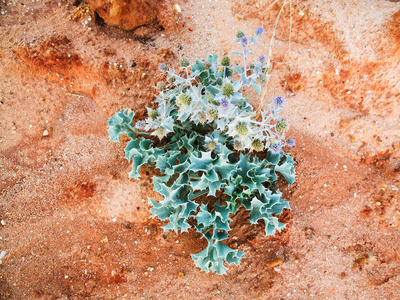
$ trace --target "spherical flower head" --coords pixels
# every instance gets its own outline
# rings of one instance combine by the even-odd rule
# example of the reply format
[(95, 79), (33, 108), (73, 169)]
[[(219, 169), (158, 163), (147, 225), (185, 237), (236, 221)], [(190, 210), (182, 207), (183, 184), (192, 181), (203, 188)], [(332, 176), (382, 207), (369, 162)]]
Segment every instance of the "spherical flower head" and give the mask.
[(210, 141), (207, 145), (208, 150), (211, 151), (216, 149), (216, 142), (214, 141)]
[(229, 100), (225, 98), (220, 101), (220, 106), (225, 109), (228, 108), (229, 104)]
[(262, 63), (265, 63), (266, 59), (265, 55), (260, 55), (262, 56), (259, 56), (258, 60)]
[(164, 82), (160, 81), (158, 81), (156, 86), (157, 90), (162, 91), (164, 90), (166, 86)]
[(236, 126), (236, 130), (238, 134), (242, 136), (246, 136), (247, 135), (249, 130), (248, 129), (247, 124), (242, 122), (239, 122)]
[(244, 36), (245, 36), (245, 33), (243, 31), (239, 30), (238, 32), (237, 30), (236, 37), (239, 39)]
[(203, 64), (204, 69), (207, 70), (211, 68), (211, 63), (207, 62), (209, 61), (204, 61)]
[(149, 117), (153, 120), (155, 120), (159, 115), (157, 111), (155, 110), (150, 110), (149, 113)]
[(246, 36), (242, 36), (240, 39), (240, 43), (243, 47), (247, 46), (248, 42), (248, 38)]
[(279, 154), (281, 151), (281, 146), (280, 144), (276, 142), (273, 142), (269, 144), (269, 149), (271, 152), (271, 153), (275, 154)]
[(288, 128), (288, 123), (286, 118), (282, 118), (278, 119), (278, 120), (276, 124), (276, 128), (278, 132), (283, 132), (287, 130)]
[(234, 93), (234, 89), (232, 84), (230, 83), (225, 83), (222, 87), (222, 94), (227, 97), (232, 96)]
[(263, 27), (258, 27), (257, 29), (256, 27), (255, 34), (258, 36), (262, 36), (265, 31)]
[(184, 67), (184, 68), (189, 66), (190, 64), (189, 60), (188, 59), (184, 57), (185, 58), (181, 58), (180, 63), (181, 66)]
[(234, 150), (238, 150), (238, 151), (242, 150), (243, 146), (241, 142), (237, 140), (234, 140), (234, 146), (233, 144)]
[(137, 121), (135, 125), (135, 128), (140, 130), (144, 130), (146, 126), (146, 122), (142, 121)]
[(159, 67), (160, 71), (164, 72), (168, 71), (168, 69), (167, 65), (163, 64), (160, 64)]
[(284, 102), (285, 102), (283, 98), (284, 97), (279, 96), (273, 99), (273, 101), (274, 105), (278, 107), (283, 108), (284, 106)]
[(224, 56), (221, 60), (221, 65), (224, 66), (230, 66), (230, 58), (228, 56)]
[(208, 110), (206, 114), (207, 114), (207, 119), (212, 122), (213, 121), (218, 117), (218, 111), (215, 109), (212, 109)]
[(165, 129), (162, 127), (158, 127), (155, 132), (155, 135), (160, 139), (161, 139), (166, 136), (166, 129)]
[(191, 102), (191, 97), (188, 95), (183, 93), (179, 95), (177, 100), (176, 103), (180, 108), (183, 105), (189, 105)]
[(205, 112), (203, 111), (201, 111), (197, 116), (197, 118), (201, 124), (204, 124), (207, 120), (207, 116)]
[(251, 145), (252, 149), (254, 149), (256, 151), (263, 151), (264, 147), (264, 143), (260, 140), (258, 139), (256, 139), (252, 141)]
[(257, 82), (261, 84), (265, 84), (267, 81), (267, 77), (263, 74), (262, 74), (257, 78)]
[(177, 79), (173, 76), (169, 76), (171, 77), (168, 77), (167, 81), (169, 82), (167, 83), (173, 84), (176, 80)]
[(286, 145), (289, 147), (294, 147), (296, 143), (294, 139), (289, 138), (287, 139), (286, 140)]

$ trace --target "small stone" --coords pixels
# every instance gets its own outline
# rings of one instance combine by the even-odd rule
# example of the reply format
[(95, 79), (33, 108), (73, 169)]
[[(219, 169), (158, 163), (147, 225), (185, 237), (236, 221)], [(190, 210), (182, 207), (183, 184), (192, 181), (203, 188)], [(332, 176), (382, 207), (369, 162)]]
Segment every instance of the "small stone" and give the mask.
[(271, 268), (274, 268), (282, 264), (283, 262), (284, 261), (280, 258), (279, 258), (266, 262), (266, 265)]
[(182, 11), (179, 5), (178, 4), (174, 4), (176, 5), (173, 5), (173, 9), (178, 13), (181, 13)]
[(5, 226), (6, 224), (7, 223), (3, 220), (1, 220), (0, 223), (2, 226)]
[(182, 279), (184, 277), (184, 273), (183, 272), (179, 272), (177, 277), (179, 278), (177, 279)]
[(45, 137), (49, 136), (49, 131), (48, 130), (44, 130), (43, 135), (43, 137)]

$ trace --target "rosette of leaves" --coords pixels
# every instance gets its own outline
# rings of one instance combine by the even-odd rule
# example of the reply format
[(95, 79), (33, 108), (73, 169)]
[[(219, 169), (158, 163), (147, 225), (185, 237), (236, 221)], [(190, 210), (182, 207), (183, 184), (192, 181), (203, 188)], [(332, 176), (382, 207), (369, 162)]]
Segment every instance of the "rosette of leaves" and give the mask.
[(207, 247), (201, 252), (192, 255), (195, 264), (206, 272), (213, 271), (224, 275), (228, 265), (233, 263), (238, 265), (244, 253), (236, 249), (232, 249), (222, 242), (228, 238), (232, 218), (242, 207), (250, 212), (249, 221), (253, 224), (264, 222), (266, 235), (274, 235), (276, 230), (280, 231), (286, 225), (279, 222), (277, 216), (290, 205), (283, 199), (277, 185), (278, 174), (282, 175), (290, 185), (295, 181), (294, 160), (282, 150), (285, 145), (293, 145), (294, 141), (285, 137), (279, 122), (279, 115), (285, 104), (281, 97), (275, 98), (268, 108), (262, 112), (259, 118), (247, 99), (241, 93), (243, 86), (251, 86), (259, 94), (262, 86), (258, 84), (260, 76), (267, 77), (265, 59), (254, 61), (249, 65), (248, 60), (249, 50), (261, 35), (259, 28), (256, 35), (250, 38), (243, 35), (236, 40), (243, 49), (238, 54), (243, 57), (243, 66), (230, 64), (230, 59), (224, 58), (221, 63), (216, 55), (191, 63), (187, 58), (181, 65), (183, 72), (176, 72), (164, 65), (159, 66), (165, 77), (165, 83), (157, 85), (156, 110), (148, 109), (149, 118), (134, 123), (134, 112), (128, 112), (124, 109), (112, 116), (108, 123), (108, 129), (111, 140), (116, 142), (125, 133), (130, 139), (125, 149), (125, 158), (133, 163), (129, 177), (139, 178), (141, 165), (155, 166), (163, 175), (153, 177), (154, 190), (163, 195), (163, 200), (159, 202), (149, 199), (152, 216), (166, 222), (165, 231), (185, 232), (192, 228), (201, 233), (208, 243)]

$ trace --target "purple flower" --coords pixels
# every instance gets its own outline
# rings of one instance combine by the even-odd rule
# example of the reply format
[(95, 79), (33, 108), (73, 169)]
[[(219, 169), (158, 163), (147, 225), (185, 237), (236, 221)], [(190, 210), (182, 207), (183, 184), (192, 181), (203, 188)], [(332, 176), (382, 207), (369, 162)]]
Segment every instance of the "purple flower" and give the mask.
[(264, 32), (265, 31), (263, 27), (258, 27), (257, 29), (256, 27), (255, 34), (258, 36), (262, 36)]
[(142, 121), (137, 121), (135, 127), (140, 130), (144, 130), (146, 126), (146, 122)]
[(220, 101), (220, 106), (225, 109), (229, 106), (229, 100), (225, 98)]
[(240, 43), (243, 47), (247, 46), (248, 42), (248, 38), (245, 36), (244, 36), (240, 38)]
[(163, 64), (160, 64), (159, 67), (160, 71), (165, 72), (169, 69), (168, 68), (167, 65)]
[(285, 102), (283, 98), (284, 97), (279, 96), (273, 99), (273, 104), (274, 102), (275, 106), (282, 108), (284, 107), (284, 102)]
[(263, 55), (262, 55), (257, 59), (262, 63), (264, 63), (266, 61), (266, 57)]
[(271, 152), (271, 153), (275, 154), (279, 154), (281, 151), (281, 146), (280, 144), (276, 142), (272, 142), (271, 144), (270, 142), (269, 149)]
[(294, 147), (296, 143), (294, 139), (288, 138), (287, 140), (286, 138), (286, 143), (288, 147)]

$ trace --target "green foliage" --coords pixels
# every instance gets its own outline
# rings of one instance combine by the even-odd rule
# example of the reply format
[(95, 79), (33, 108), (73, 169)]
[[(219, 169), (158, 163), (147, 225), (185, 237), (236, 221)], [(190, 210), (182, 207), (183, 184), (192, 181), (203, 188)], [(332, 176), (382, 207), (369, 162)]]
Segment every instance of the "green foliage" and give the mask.
[[(227, 269), (226, 264), (239, 264), (244, 252), (227, 247), (222, 241), (228, 238), (232, 218), (241, 207), (250, 212), (249, 221), (253, 224), (264, 222), (266, 235), (272, 235), (286, 226), (275, 217), (290, 205), (283, 198), (277, 186), (278, 173), (282, 175), (290, 185), (295, 181), (294, 160), (281, 149), (286, 145), (294, 145), (294, 140), (284, 138), (284, 132), (287, 128), (286, 120), (278, 117), (284, 105), (283, 98), (277, 97), (269, 106), (269, 111), (263, 110), (259, 119), (248, 99), (242, 95), (241, 90), (243, 86), (252, 86), (258, 95), (267, 75), (262, 72), (266, 69), (265, 58), (254, 61), (250, 67), (246, 61), (251, 45), (257, 43), (257, 38), (263, 34), (262, 28), (258, 28), (255, 35), (249, 39), (239, 32), (237, 42), (242, 46), (242, 52), (238, 52), (243, 58), (245, 66), (231, 65), (228, 57), (223, 58), (220, 64), (217, 55), (211, 55), (205, 59), (196, 61), (192, 64), (184, 57), (181, 62), (185, 76), (180, 75), (162, 64), (159, 69), (164, 73), (165, 81), (157, 84), (158, 95), (156, 100), (158, 107), (154, 110), (148, 108), (148, 118), (133, 125), (134, 114), (123, 109), (110, 118), (108, 131), (112, 141), (118, 141), (121, 136), (125, 134), (130, 138), (125, 150), (125, 158), (133, 163), (129, 177), (139, 178), (141, 165), (155, 166), (163, 175), (153, 177), (154, 190), (163, 195), (163, 200), (159, 202), (148, 199), (152, 216), (166, 222), (165, 231), (185, 232), (192, 228), (201, 233), (208, 243), (207, 247), (202, 252), (192, 255), (195, 264), (206, 272), (213, 271), (223, 275)], [(147, 139), (136, 135), (151, 136)]]

